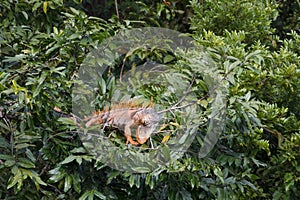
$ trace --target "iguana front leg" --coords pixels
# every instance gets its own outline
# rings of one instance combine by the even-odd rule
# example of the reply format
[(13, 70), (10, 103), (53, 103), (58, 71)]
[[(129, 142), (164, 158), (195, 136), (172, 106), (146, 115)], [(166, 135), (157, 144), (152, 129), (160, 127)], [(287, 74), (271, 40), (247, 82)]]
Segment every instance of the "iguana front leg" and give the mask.
[(124, 129), (124, 133), (126, 140), (126, 144), (130, 143), (129, 142), (134, 145), (138, 145), (139, 143), (134, 141), (132, 138), (131, 133), (130, 126), (132, 125), (128, 124), (130, 125), (126, 125)]

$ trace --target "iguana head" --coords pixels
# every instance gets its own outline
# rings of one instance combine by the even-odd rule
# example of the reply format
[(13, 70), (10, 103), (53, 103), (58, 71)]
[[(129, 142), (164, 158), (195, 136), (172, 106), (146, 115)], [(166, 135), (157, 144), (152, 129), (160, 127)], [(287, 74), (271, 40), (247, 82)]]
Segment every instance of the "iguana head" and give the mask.
[(155, 125), (160, 121), (160, 117), (155, 111), (153, 108), (145, 108), (137, 111), (132, 118), (133, 118), (136, 124), (139, 125), (145, 126), (147, 127)]
[(153, 108), (144, 108), (146, 109), (142, 109), (135, 113), (135, 114), (133, 117), (133, 118), (138, 126), (136, 133), (136, 138), (139, 144), (142, 144), (146, 142), (154, 131), (157, 125), (160, 120), (160, 116), (157, 114)]

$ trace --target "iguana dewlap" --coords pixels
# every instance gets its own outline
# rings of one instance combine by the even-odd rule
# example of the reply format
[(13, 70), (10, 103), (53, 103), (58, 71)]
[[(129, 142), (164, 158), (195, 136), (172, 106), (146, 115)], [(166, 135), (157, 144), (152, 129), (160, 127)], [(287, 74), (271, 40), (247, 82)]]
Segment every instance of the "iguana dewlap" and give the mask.
[[(143, 144), (147, 141), (155, 129), (157, 124), (160, 119), (160, 117), (153, 108), (143, 108), (112, 108), (109, 110), (99, 112), (95, 112), (93, 116), (87, 119), (85, 126), (88, 127), (98, 124), (103, 124), (104, 127), (109, 126), (115, 127), (123, 131), (126, 138), (126, 144), (130, 143), (134, 145)], [(132, 131), (131, 133), (132, 128), (136, 129), (136, 134), (135, 132), (137, 142), (132, 139)]]

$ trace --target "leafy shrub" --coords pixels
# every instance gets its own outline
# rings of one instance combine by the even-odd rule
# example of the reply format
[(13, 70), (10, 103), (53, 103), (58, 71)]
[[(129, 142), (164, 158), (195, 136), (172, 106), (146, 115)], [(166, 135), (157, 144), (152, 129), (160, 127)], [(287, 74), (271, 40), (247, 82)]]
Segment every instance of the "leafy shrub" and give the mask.
[[(282, 41), (270, 36), (275, 31), (269, 26), (276, 14), (277, 5), (269, 2), (247, 1), (191, 1), (191, 7), (194, 13), (190, 24), (194, 31), (192, 35), (197, 45), (202, 46), (210, 54), (222, 77), (223, 84), (228, 85), (226, 122), (224, 129), (214, 149), (204, 158), (198, 158), (198, 152), (208, 127), (206, 122), (199, 127), (198, 134), (183, 157), (148, 173), (134, 173), (115, 170), (96, 160), (84, 147), (72, 120), (63, 119), (71, 110), (71, 90), (76, 81), (78, 70), (90, 48), (95, 47), (106, 38), (116, 33), (121, 29), (136, 26), (135, 22), (112, 19), (108, 22), (96, 17), (91, 17), (73, 7), (80, 8), (79, 2), (52, 1), (24, 1), (20, 2), (4, 1), (0, 3), (1, 30), (0, 35), (1, 54), (0, 83), (0, 172), (0, 199), (7, 199), (200, 199), (299, 199), (299, 129), (300, 125), (299, 114), (299, 35), (291, 30), (290, 38)], [(201, 99), (206, 93), (207, 84), (199, 72), (193, 70), (191, 63), (200, 57), (199, 52), (190, 53), (186, 59), (180, 58), (166, 52), (139, 49), (126, 58), (125, 69), (129, 69), (133, 64), (140, 64), (149, 58), (177, 67), (184, 76), (197, 75), (193, 86), (203, 112), (201, 117), (207, 119), (211, 111), (209, 107), (209, 98)], [(176, 5), (183, 11), (181, 1), (170, 1), (171, 7), (156, 1), (150, 4), (138, 2), (133, 6), (141, 6), (143, 15), (124, 13), (131, 20), (144, 20), (145, 25), (155, 24), (170, 27), (183, 27), (176, 23)], [(146, 91), (147, 87), (143, 92), (148, 95), (156, 90)], [(65, 114), (54, 110), (59, 107)], [(167, 56), (174, 58), (168, 63)], [(102, 85), (110, 85), (108, 80)]]
[(211, 31), (220, 36), (223, 36), (227, 33), (224, 31), (243, 31), (246, 36), (246, 43), (253, 43), (258, 40), (263, 41), (267, 40), (268, 38), (274, 31), (270, 26), (272, 20), (274, 20), (277, 15), (276, 6), (272, 1), (257, 1), (253, 0), (249, 1), (232, 1), (220, 0), (216, 1), (212, 0), (204, 1), (196, 1), (191, 1), (191, 6), (195, 14), (191, 22), (193, 30), (200, 32), (204, 30)]

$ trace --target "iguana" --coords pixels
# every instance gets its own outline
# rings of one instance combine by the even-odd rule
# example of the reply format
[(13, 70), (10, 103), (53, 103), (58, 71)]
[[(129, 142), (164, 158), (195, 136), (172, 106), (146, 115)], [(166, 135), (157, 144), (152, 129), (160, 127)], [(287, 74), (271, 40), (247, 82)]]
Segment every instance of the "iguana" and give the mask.
[[(147, 141), (155, 129), (156, 126), (160, 119), (160, 117), (157, 112), (153, 109), (151, 103), (148, 107), (144, 107), (141, 105), (135, 105), (131, 103), (120, 103), (122, 104), (115, 105), (108, 108), (108, 107), (102, 111), (98, 111), (94, 112), (92, 116), (86, 118), (86, 122), (85, 126), (89, 127), (93, 125), (101, 124), (105, 127), (110, 126), (115, 127), (123, 131), (126, 139), (126, 144), (130, 143), (134, 145), (143, 144)], [(137, 129), (135, 134), (137, 142), (132, 139), (132, 128)]]

